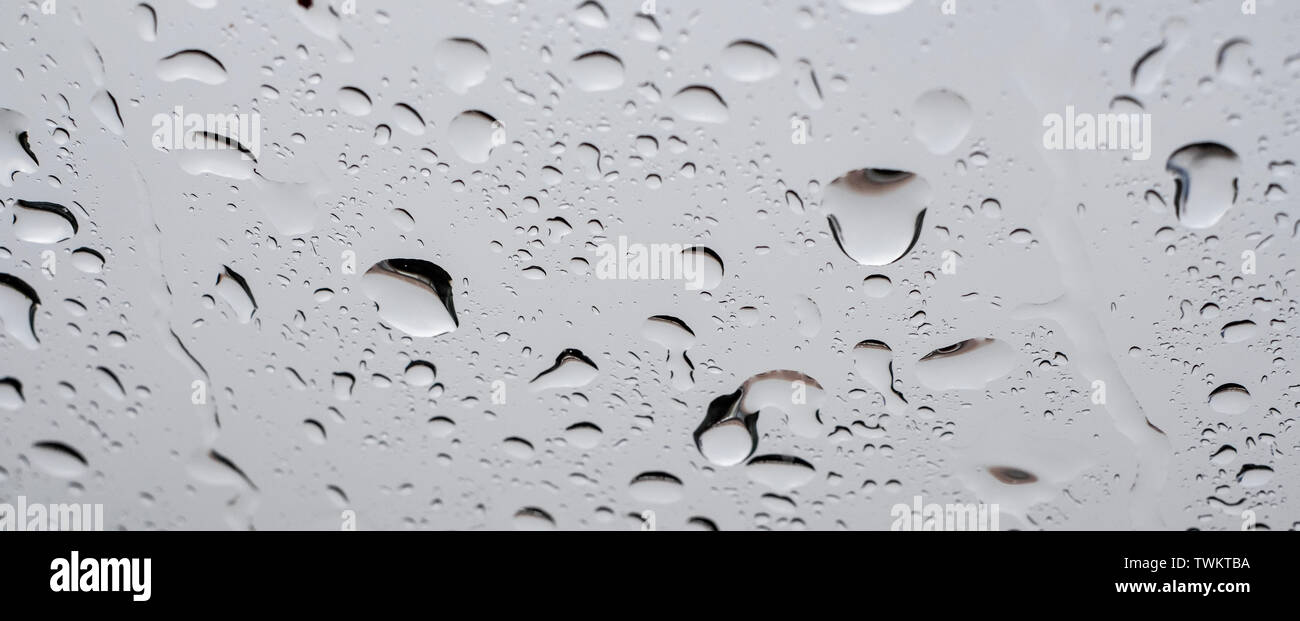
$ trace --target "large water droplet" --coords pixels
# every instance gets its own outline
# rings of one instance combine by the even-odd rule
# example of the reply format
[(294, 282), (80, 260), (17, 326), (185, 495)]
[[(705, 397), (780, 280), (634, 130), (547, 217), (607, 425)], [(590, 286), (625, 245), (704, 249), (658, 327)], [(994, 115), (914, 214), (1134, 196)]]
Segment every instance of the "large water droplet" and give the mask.
[(350, 115), (359, 117), (368, 115), (372, 110), (373, 106), (371, 98), (362, 90), (351, 86), (339, 88), (338, 96), (339, 109), (344, 112)]
[(816, 474), (815, 469), (810, 463), (797, 457), (780, 455), (766, 455), (753, 458), (745, 467), (745, 473), (752, 480), (779, 492), (786, 492), (802, 486), (812, 481)]
[(13, 275), (0, 273), (0, 322), (7, 334), (29, 349), (35, 349), (39, 342), (35, 330), (35, 317), (40, 301), (34, 289), (24, 281)]
[(671, 106), (672, 110), (686, 120), (702, 123), (725, 123), (729, 118), (729, 112), (724, 100), (712, 89), (705, 86), (690, 86), (681, 90), (672, 97)]
[(17, 238), (31, 243), (48, 244), (57, 243), (71, 238), (78, 230), (77, 220), (71, 211), (63, 205), (50, 202), (20, 200), (16, 201), (13, 213), (14, 233)]
[(581, 90), (588, 92), (596, 92), (616, 89), (624, 83), (624, 65), (615, 55), (602, 51), (593, 51), (574, 58), (570, 65), (572, 79), (575, 85)]
[(214, 85), (224, 83), (227, 79), (227, 72), (221, 62), (206, 52), (199, 50), (183, 50), (159, 60), (156, 66), (156, 75), (163, 81), (170, 82), (186, 79), (194, 80), (205, 84)]
[(875, 266), (887, 265), (901, 259), (915, 244), (919, 236), (927, 206), (932, 194), (930, 186), (924, 179), (910, 172), (870, 168), (852, 171), (832, 182), (826, 190), (824, 205), (832, 232), (841, 250), (850, 258), (862, 265)]
[(1252, 401), (1251, 395), (1244, 386), (1233, 383), (1228, 383), (1215, 388), (1210, 394), (1208, 400), (1211, 409), (1221, 414), (1232, 415), (1242, 414), (1250, 408)]
[(106, 90), (100, 89), (92, 97), (90, 103), (91, 112), (102, 125), (116, 135), (125, 135), (124, 125), (116, 99), (111, 93)]
[(633, 498), (640, 502), (651, 504), (672, 504), (682, 499), (684, 493), (682, 481), (673, 475), (662, 472), (647, 472), (637, 476), (629, 483), (629, 492)]
[(1015, 350), (1004, 342), (987, 338), (965, 340), (929, 353), (915, 364), (915, 372), (918, 380), (927, 387), (936, 390), (967, 389), (980, 389), (990, 382), (1006, 375), (1015, 364)]
[(84, 474), (88, 468), (88, 463), (86, 459), (79, 451), (64, 443), (55, 441), (42, 441), (33, 444), (30, 456), (31, 461), (34, 465), (52, 476), (68, 479), (76, 478)]
[(739, 388), (736, 392), (718, 397), (711, 402), (707, 409), (705, 418), (693, 433), (697, 447), (702, 455), (711, 462), (720, 466), (731, 466), (741, 463), (756, 451), (758, 443), (757, 426), (757, 413), (744, 413), (739, 408), (742, 392)]
[(495, 118), (481, 111), (471, 110), (459, 114), (451, 120), (448, 126), (448, 139), (456, 153), (463, 159), (471, 163), (482, 163), (488, 161), (493, 147), (502, 142), (503, 130)]
[(487, 50), (480, 44), (474, 40), (462, 38), (454, 38), (441, 41), (434, 47), (434, 63), (448, 88), (458, 94), (464, 94), (471, 88), (483, 82), (490, 67), (490, 59)]
[(10, 188), (13, 184), (13, 177), (19, 173), (31, 174), (37, 171), (38, 160), (32, 152), (28, 140), (27, 117), (21, 113), (7, 108), (0, 108), (0, 185)]
[(427, 261), (416, 259), (389, 259), (375, 264), (362, 276), (362, 290), (376, 305), (379, 316), (387, 324), (410, 335), (418, 337), (431, 337), (455, 331), (459, 324), (454, 308), (451, 275), (439, 266)]
[(597, 377), (598, 371), (596, 364), (580, 351), (576, 349), (570, 348), (562, 351), (557, 357), (553, 366), (538, 374), (530, 383), (530, 390), (536, 392), (547, 390), (579, 388), (588, 384)]
[(892, 350), (881, 340), (864, 340), (855, 346), (852, 354), (855, 370), (885, 401), (886, 409), (892, 412), (901, 412), (907, 401), (894, 387), (893, 358)]
[(1221, 335), (1227, 343), (1235, 343), (1253, 339), (1259, 332), (1258, 326), (1255, 322), (1248, 320), (1242, 320), (1228, 323), (1223, 326), (1221, 330)]
[(768, 79), (779, 73), (780, 65), (775, 53), (767, 47), (754, 41), (740, 40), (732, 43), (723, 50), (719, 62), (719, 66), (723, 73), (732, 79), (741, 82), (756, 82)]
[(1207, 142), (1187, 145), (1174, 152), (1167, 161), (1166, 169), (1175, 175), (1176, 183), (1175, 204), (1178, 218), (1186, 227), (1199, 229), (1207, 228), (1217, 223), (1236, 202), (1241, 164), (1236, 152), (1220, 144)]
[(20, 409), (25, 403), (21, 382), (15, 378), (7, 377), (0, 380), (0, 409), (11, 411)]
[(964, 98), (956, 93), (945, 89), (935, 89), (922, 94), (915, 102), (913, 108), (914, 125), (913, 130), (916, 137), (934, 154), (945, 154), (956, 148), (966, 136), (972, 124), (972, 110)]
[(257, 309), (257, 304), (251, 291), (245, 279), (239, 274), (228, 267), (223, 265), (223, 270), (218, 276), (216, 283), (216, 289), (219, 295), (230, 307), (237, 321), (242, 324), (249, 323)]
[(554, 519), (544, 510), (534, 507), (526, 507), (521, 509), (514, 515), (513, 521), (514, 529), (522, 531), (545, 531), (554, 530), (555, 526)]
[(1223, 44), (1218, 53), (1216, 69), (1220, 78), (1227, 83), (1240, 86), (1249, 84), (1253, 71), (1250, 55), (1252, 47), (1250, 43), (1243, 39), (1232, 39)]

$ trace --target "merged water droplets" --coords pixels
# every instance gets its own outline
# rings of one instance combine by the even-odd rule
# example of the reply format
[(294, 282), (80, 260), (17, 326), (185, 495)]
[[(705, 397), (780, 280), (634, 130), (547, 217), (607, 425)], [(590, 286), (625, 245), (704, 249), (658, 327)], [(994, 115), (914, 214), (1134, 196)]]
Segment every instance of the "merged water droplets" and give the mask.
[(695, 335), (686, 324), (679, 319), (669, 316), (654, 316), (647, 319), (642, 327), (642, 335), (647, 339), (667, 349), (667, 356), (670, 381), (676, 390), (689, 390), (694, 384), (694, 367), (686, 352), (694, 343)]
[(746, 380), (736, 392), (715, 398), (708, 406), (703, 420), (694, 433), (697, 448), (706, 459), (719, 466), (730, 466), (744, 462), (758, 447), (757, 422), (759, 413), (768, 409), (782, 412), (790, 429), (796, 435), (807, 438), (817, 437), (821, 431), (819, 408), (825, 397), (822, 387), (815, 379), (796, 371), (778, 370), (757, 374)]
[(743, 388), (733, 393), (715, 398), (708, 406), (705, 417), (693, 434), (697, 448), (706, 459), (719, 466), (731, 466), (741, 463), (756, 451), (758, 445), (757, 422), (757, 412), (745, 412), (740, 409)]
[(855, 345), (852, 354), (854, 366), (859, 376), (869, 384), (884, 399), (886, 410), (898, 414), (906, 407), (906, 399), (894, 386), (893, 354), (891, 348), (881, 340), (865, 340)]

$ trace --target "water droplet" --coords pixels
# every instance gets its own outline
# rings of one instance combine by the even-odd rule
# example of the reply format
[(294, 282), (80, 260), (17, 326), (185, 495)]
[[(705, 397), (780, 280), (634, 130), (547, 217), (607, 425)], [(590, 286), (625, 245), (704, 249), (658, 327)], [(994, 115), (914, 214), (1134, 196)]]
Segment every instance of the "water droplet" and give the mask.
[(184, 50), (161, 59), (156, 65), (156, 74), (162, 81), (171, 82), (185, 79), (194, 80), (205, 84), (214, 85), (224, 83), (228, 78), (224, 65), (214, 57), (206, 52), (199, 50)]
[(1244, 320), (1226, 323), (1221, 330), (1221, 335), (1227, 343), (1235, 343), (1250, 340), (1256, 337), (1259, 331), (1256, 323), (1249, 320)]
[(408, 385), (415, 387), (427, 387), (432, 385), (436, 378), (436, 370), (433, 364), (425, 361), (417, 361), (410, 362), (405, 370), (403, 378)]
[(454, 309), (451, 275), (440, 267), (430, 262), (418, 259), (388, 259), (375, 264), (362, 277), (362, 288), (366, 296), (375, 303), (380, 318), (387, 324), (412, 336), (421, 337), (432, 337), (452, 332), (460, 325)]
[(1016, 352), (1012, 347), (1004, 342), (988, 338), (966, 340), (932, 351), (915, 364), (915, 373), (918, 380), (927, 387), (936, 390), (964, 389), (968, 390), (981, 389), (990, 382), (1007, 375), (1014, 365)]
[(515, 459), (522, 460), (530, 458), (534, 452), (534, 448), (532, 444), (526, 440), (516, 437), (510, 437), (502, 441), (502, 449), (511, 457)]
[(699, 280), (702, 284), (702, 290), (711, 290), (716, 288), (720, 285), (725, 274), (725, 268), (721, 257), (711, 249), (701, 246), (695, 246), (684, 249), (682, 253), (685, 261), (687, 261), (703, 274)]
[(51, 202), (29, 201), (19, 199), (16, 203), (13, 211), (14, 233), (17, 238), (24, 241), (41, 244), (51, 244), (61, 242), (71, 238), (78, 230), (78, 223), (72, 212), (63, 205)]
[(464, 94), (471, 88), (483, 82), (490, 67), (490, 59), (487, 50), (480, 44), (474, 40), (462, 38), (455, 38), (442, 40), (434, 47), (434, 63), (448, 88), (458, 94)]
[(1219, 76), (1224, 82), (1235, 85), (1242, 86), (1249, 84), (1253, 70), (1250, 54), (1252, 47), (1250, 43), (1243, 39), (1232, 39), (1223, 44), (1218, 53), (1216, 67)]
[(7, 334), (29, 349), (35, 349), (39, 342), (35, 329), (35, 319), (40, 300), (34, 289), (24, 281), (13, 275), (0, 273), (0, 322)]
[(676, 93), (671, 100), (671, 107), (674, 113), (687, 120), (702, 123), (725, 123), (729, 118), (729, 112), (724, 100), (712, 89), (705, 86), (689, 86)]
[(860, 377), (864, 380), (884, 399), (887, 411), (896, 413), (901, 412), (906, 404), (906, 399), (894, 387), (893, 354), (887, 343), (877, 340), (865, 340), (855, 345), (852, 355), (855, 369)]
[(514, 516), (513, 520), (514, 528), (521, 531), (546, 531), (553, 530), (556, 526), (553, 518), (548, 513), (541, 509), (534, 507), (525, 507), (517, 512)]
[(135, 20), (137, 34), (143, 40), (147, 42), (152, 42), (156, 40), (157, 18), (155, 10), (148, 4), (141, 3), (134, 7), (132, 13)]
[(577, 423), (566, 428), (564, 435), (567, 442), (580, 449), (587, 450), (594, 448), (598, 445), (602, 435), (602, 431), (600, 427), (594, 424), (584, 422), (582, 423)]
[(230, 307), (237, 321), (242, 324), (249, 323), (258, 308), (250, 288), (244, 278), (227, 266), (223, 266), (223, 271), (217, 276), (216, 287), (218, 294)]
[(444, 438), (451, 435), (455, 430), (456, 424), (449, 418), (440, 416), (432, 418), (428, 422), (428, 428), (431, 435), (436, 438)]
[(481, 111), (472, 110), (460, 113), (450, 121), (448, 128), (448, 138), (454, 151), (464, 160), (471, 163), (482, 163), (488, 160), (493, 149), (498, 143), (497, 137), (502, 130), (495, 118)]
[(28, 118), (21, 113), (7, 108), (0, 108), (0, 185), (11, 188), (14, 176), (19, 173), (32, 174), (36, 172), (38, 163), (28, 141)]
[(1244, 487), (1260, 487), (1266, 485), (1272, 478), (1274, 473), (1273, 469), (1267, 466), (1248, 464), (1242, 467), (1236, 477), (1237, 482)]
[(602, 51), (592, 51), (574, 58), (570, 65), (571, 76), (575, 85), (581, 90), (588, 92), (596, 92), (612, 90), (622, 86), (624, 79), (624, 66), (620, 59), (612, 54)]
[(788, 492), (812, 481), (816, 473), (815, 468), (808, 462), (797, 457), (780, 455), (766, 455), (753, 458), (745, 467), (745, 474), (752, 480), (778, 492)]
[(398, 103), (393, 106), (394, 123), (401, 129), (407, 133), (416, 136), (422, 136), (425, 132), (425, 123), (422, 117), (415, 109), (408, 105), (403, 103)]
[(932, 196), (930, 185), (922, 178), (910, 172), (869, 168), (850, 172), (832, 182), (826, 190), (824, 206), (833, 235), (844, 254), (861, 265), (882, 266), (898, 261), (914, 246), (919, 236), (927, 206)]
[(892, 290), (893, 284), (891, 280), (886, 276), (877, 274), (866, 277), (863, 282), (863, 291), (865, 295), (874, 298), (882, 298), (888, 296)]
[(1176, 176), (1175, 205), (1178, 218), (1188, 228), (1202, 229), (1215, 225), (1236, 202), (1241, 164), (1235, 152), (1220, 144), (1207, 142), (1187, 145), (1174, 152), (1167, 161), (1166, 169)]
[(0, 409), (12, 411), (20, 409), (24, 405), (25, 401), (23, 394), (21, 382), (14, 378), (10, 377), (0, 379)]
[(913, 133), (933, 154), (946, 154), (956, 148), (966, 136), (972, 125), (972, 111), (969, 104), (961, 95), (945, 89), (938, 89), (925, 92), (913, 104)]
[(554, 365), (537, 375), (530, 383), (530, 390), (537, 392), (548, 390), (577, 388), (587, 385), (597, 377), (598, 369), (595, 363), (577, 349), (570, 348), (562, 351), (557, 357)]
[(1228, 383), (1215, 388), (1210, 394), (1208, 400), (1211, 409), (1221, 414), (1230, 415), (1242, 414), (1250, 408), (1252, 401), (1251, 395), (1244, 386), (1233, 383)]
[(629, 483), (629, 492), (634, 499), (640, 502), (650, 504), (671, 504), (679, 501), (683, 497), (684, 491), (682, 481), (673, 475), (662, 472), (647, 472), (637, 476)]
[(116, 99), (110, 92), (101, 89), (92, 96), (90, 107), (93, 115), (107, 129), (116, 135), (125, 135), (124, 125)]
[(993, 466), (988, 468), (989, 473), (1000, 482), (1009, 485), (1022, 485), (1037, 482), (1038, 478), (1032, 473), (1012, 467)]
[(358, 88), (350, 86), (339, 88), (338, 95), (338, 101), (340, 110), (350, 115), (358, 117), (369, 115), (373, 107), (372, 100), (365, 92)]
[(583, 3), (576, 8), (574, 14), (574, 18), (576, 22), (585, 26), (593, 28), (602, 29), (608, 26), (608, 16), (604, 8), (597, 2), (590, 0)]
[(747, 40), (740, 40), (732, 43), (724, 49), (719, 60), (719, 66), (723, 73), (732, 79), (741, 82), (759, 82), (773, 77), (780, 72), (780, 64), (774, 52), (763, 44)]
[(50, 475), (60, 478), (71, 479), (82, 476), (88, 470), (88, 463), (85, 457), (75, 449), (68, 445), (57, 441), (43, 441), (33, 444), (30, 457), (33, 464)]

